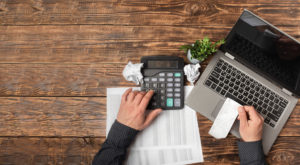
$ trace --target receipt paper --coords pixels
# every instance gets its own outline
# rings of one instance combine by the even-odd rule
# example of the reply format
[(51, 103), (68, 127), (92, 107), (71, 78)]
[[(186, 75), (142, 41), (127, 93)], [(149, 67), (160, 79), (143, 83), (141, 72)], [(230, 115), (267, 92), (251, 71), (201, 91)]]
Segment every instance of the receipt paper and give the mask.
[(241, 106), (240, 104), (229, 98), (228, 97), (225, 101), (218, 114), (209, 132), (210, 135), (217, 139), (219, 139), (226, 138), (234, 123), (238, 115), (238, 107)]

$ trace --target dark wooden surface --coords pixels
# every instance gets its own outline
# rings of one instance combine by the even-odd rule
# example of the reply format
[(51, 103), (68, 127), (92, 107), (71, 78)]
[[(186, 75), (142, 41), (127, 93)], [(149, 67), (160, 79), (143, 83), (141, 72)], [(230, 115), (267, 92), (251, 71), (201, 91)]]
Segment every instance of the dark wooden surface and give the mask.
[[(190, 43), (197, 39), (207, 36), (215, 41), (225, 37), (241, 13), (243, 8), (247, 8), (280, 28), (300, 40), (300, 0), (252, 0), (242, 0), (238, 1), (228, 0), (160, 0), (154, 1), (114, 0), (0, 0), (0, 164), (89, 164), (105, 139), (106, 107), (106, 87), (134, 86), (134, 84), (126, 82), (120, 74), (128, 61), (138, 62), (142, 56), (157, 55), (171, 55), (185, 57), (184, 53), (178, 49), (180, 45)], [(295, 109), (268, 156), (267, 161), (271, 164), (300, 164), (300, 102)], [(205, 164), (239, 164), (236, 143), (237, 139), (231, 136), (224, 140), (216, 140), (211, 137), (207, 133), (212, 123), (198, 114), (199, 130), (201, 135)], [(201, 70), (204, 69), (209, 60), (203, 63)]]

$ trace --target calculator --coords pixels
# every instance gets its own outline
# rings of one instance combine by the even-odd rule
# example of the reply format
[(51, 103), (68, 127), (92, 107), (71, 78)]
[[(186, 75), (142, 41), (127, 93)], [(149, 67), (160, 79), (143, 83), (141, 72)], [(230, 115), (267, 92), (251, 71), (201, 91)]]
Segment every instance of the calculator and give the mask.
[(144, 83), (142, 84), (141, 89), (143, 91), (147, 91), (151, 89), (154, 90), (154, 94), (149, 103), (147, 109), (161, 108), (164, 110), (169, 110), (182, 109), (184, 106), (184, 74), (183, 72), (184, 62), (183, 58), (178, 57), (174, 56), (147, 56), (141, 58), (141, 62), (145, 65), (142, 70), (143, 78)]

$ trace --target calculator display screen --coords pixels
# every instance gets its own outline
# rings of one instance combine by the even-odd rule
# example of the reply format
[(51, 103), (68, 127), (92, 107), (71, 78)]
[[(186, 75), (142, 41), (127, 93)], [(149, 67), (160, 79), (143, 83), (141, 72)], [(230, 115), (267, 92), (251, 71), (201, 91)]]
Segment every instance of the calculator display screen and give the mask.
[(178, 68), (178, 61), (170, 61), (160, 60), (162, 61), (154, 60), (149, 60), (147, 64), (148, 66), (148, 68)]

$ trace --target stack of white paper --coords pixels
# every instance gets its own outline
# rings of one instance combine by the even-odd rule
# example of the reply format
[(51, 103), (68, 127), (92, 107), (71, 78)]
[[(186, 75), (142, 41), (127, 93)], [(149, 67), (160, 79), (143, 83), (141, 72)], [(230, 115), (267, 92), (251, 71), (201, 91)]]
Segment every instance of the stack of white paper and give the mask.
[[(129, 154), (127, 159), (126, 164), (131, 165), (144, 165), (179, 164), (188, 164), (192, 163), (203, 162), (203, 157), (196, 113), (196, 112), (186, 106), (181, 110), (173, 110), (163, 111), (148, 128), (139, 133), (135, 141), (131, 146), (129, 150)], [(107, 88), (107, 120), (106, 135), (108, 133), (117, 116), (121, 100), (121, 96), (127, 88)], [(192, 88), (190, 85), (185, 88), (185, 95), (186, 97)]]

